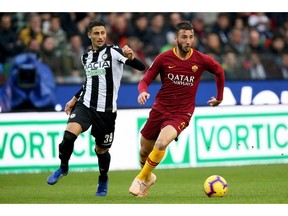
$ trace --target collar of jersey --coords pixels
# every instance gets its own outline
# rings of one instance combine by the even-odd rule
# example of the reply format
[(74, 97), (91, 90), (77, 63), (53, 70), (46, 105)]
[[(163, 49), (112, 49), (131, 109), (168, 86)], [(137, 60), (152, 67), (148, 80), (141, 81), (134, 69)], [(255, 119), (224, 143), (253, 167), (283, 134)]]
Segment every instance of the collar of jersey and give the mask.
[(99, 52), (106, 48), (107, 46), (106, 42), (102, 47), (97, 50), (98, 51), (93, 50), (93, 49), (92, 47), (93, 52)]

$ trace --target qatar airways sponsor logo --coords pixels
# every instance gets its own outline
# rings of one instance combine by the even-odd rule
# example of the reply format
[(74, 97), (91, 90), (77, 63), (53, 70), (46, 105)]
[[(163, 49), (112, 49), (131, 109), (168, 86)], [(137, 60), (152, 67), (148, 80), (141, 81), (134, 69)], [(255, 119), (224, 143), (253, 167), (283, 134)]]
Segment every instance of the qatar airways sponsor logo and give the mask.
[(177, 75), (175, 75), (171, 73), (168, 74), (168, 79), (170, 79), (174, 84), (178, 85), (189, 86), (193, 86), (194, 82), (194, 78), (195, 78), (194, 76), (182, 75), (175, 74)]

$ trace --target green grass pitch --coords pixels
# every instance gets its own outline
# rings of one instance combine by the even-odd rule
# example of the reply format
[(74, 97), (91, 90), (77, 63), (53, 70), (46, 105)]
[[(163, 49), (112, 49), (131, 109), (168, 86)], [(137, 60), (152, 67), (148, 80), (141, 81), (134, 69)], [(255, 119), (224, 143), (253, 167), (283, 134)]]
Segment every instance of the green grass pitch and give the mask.
[[(0, 174), (0, 203), (3, 204), (156, 204), (260, 204), (288, 204), (288, 179), (287, 164), (273, 164), (269, 165), (254, 165), (244, 166), (222, 167), (189, 168), (167, 169), (155, 169), (154, 172), (157, 176), (157, 181), (150, 189), (148, 197), (142, 198), (138, 198), (128, 194), (128, 188), (139, 170), (125, 171), (110, 171), (109, 176), (109, 188), (107, 197), (96, 197), (95, 193), (97, 182), (98, 172), (70, 172), (67, 176), (62, 178), (58, 183), (52, 186), (46, 183), (46, 179), (51, 172), (32, 174)], [(228, 184), (228, 192), (226, 196), (221, 198), (208, 198), (203, 191), (203, 184), (206, 178), (214, 174), (218, 174), (224, 177)]]

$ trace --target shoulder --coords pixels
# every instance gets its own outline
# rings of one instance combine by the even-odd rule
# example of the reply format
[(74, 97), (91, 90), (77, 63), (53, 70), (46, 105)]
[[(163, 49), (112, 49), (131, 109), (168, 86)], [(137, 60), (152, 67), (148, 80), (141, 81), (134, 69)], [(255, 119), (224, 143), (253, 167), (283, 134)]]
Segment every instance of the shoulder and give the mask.
[(159, 55), (164, 56), (162, 57), (174, 55), (173, 49), (171, 49), (166, 51), (165, 51), (159, 54)]
[(107, 45), (107, 48), (111, 50), (111, 52), (117, 51), (116, 52), (121, 54), (122, 56), (123, 54), (122, 50), (119, 46), (115, 45)]
[(87, 54), (93, 50), (90, 48), (89, 48), (87, 49), (83, 52), (82, 56), (86, 54)]
[(123, 50), (117, 45), (111, 45), (107, 44), (107, 48), (118, 51), (122, 50), (121, 51)]
[(193, 49), (193, 55), (198, 56), (196, 57), (204, 61), (212, 61), (210, 60), (215, 61), (212, 57), (208, 55), (197, 50)]
[(166, 51), (161, 53), (156, 56), (155, 61), (157, 59), (158, 60), (162, 60), (167, 58), (168, 57), (174, 56), (173, 50), (168, 50)]

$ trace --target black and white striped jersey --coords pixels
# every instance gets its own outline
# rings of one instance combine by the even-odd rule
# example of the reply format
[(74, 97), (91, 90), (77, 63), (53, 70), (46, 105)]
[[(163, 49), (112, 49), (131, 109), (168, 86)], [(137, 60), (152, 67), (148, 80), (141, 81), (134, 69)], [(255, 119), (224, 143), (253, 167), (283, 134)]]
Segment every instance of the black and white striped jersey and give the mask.
[(106, 44), (98, 50), (94, 52), (91, 48), (82, 54), (81, 60), (84, 67), (85, 73), (85, 82), (83, 86), (83, 90), (80, 96), (79, 101), (83, 103), (85, 106), (94, 108), (98, 111), (103, 112), (115, 112), (117, 109), (117, 105), (116, 103), (121, 80), (123, 73), (123, 68), (127, 58), (123, 55), (122, 51), (118, 46)]

